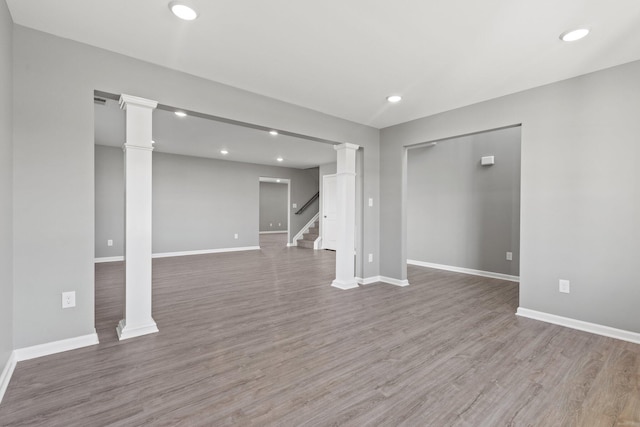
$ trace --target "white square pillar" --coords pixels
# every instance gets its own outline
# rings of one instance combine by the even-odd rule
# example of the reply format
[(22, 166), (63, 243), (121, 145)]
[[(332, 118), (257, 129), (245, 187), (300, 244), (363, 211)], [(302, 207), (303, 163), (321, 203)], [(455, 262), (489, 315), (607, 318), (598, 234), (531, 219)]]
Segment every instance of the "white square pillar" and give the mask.
[(336, 192), (336, 214), (337, 230), (336, 253), (336, 277), (332, 284), (333, 288), (350, 289), (359, 287), (355, 278), (355, 201), (356, 155), (359, 145), (344, 143), (334, 147), (337, 153)]
[(158, 332), (158, 328), (152, 316), (152, 149), (152, 113), (158, 102), (123, 94), (120, 98), (120, 107), (126, 111), (126, 139), (123, 147), (125, 159), (125, 284), (126, 288), (125, 315), (116, 328), (120, 340)]

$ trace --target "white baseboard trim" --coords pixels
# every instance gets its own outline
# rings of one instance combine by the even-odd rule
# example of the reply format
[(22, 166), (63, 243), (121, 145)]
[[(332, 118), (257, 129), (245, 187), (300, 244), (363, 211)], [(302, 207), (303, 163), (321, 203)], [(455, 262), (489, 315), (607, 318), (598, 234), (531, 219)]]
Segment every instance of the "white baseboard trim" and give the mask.
[[(175, 252), (157, 253), (152, 254), (152, 258), (161, 258), (183, 256), (197, 255), (206, 254), (221, 253), (243, 251), (254, 250), (258, 250), (261, 248), (258, 246), (249, 246), (247, 247), (242, 247), (224, 248), (200, 250), (188, 251)], [(122, 261), (126, 260), (124, 256), (117, 256), (115, 257), (107, 257), (95, 258), (94, 261), (96, 263), (113, 262)]]
[(384, 283), (393, 285), (403, 287), (409, 286), (410, 284), (407, 279), (401, 280), (388, 277), (384, 276), (370, 276), (372, 277), (364, 278), (356, 277), (357, 283), (361, 285), (368, 285), (376, 283)]
[(158, 253), (152, 254), (152, 258), (161, 258), (170, 257), (185, 256), (206, 254), (221, 253), (243, 251), (256, 250), (260, 250), (260, 246), (250, 246), (246, 247), (223, 248), (217, 249), (200, 250), (190, 251), (176, 252)]
[(365, 278), (356, 277), (356, 281), (361, 285), (369, 285), (375, 283), (381, 282), (381, 280), (380, 276), (374, 276)]
[(260, 231), (259, 234), (282, 234), (287, 233), (287, 230), (282, 230), (278, 231)]
[(382, 276), (379, 276), (379, 281), (385, 283), (397, 286), (404, 287), (411, 285), (407, 279), (403, 280)]
[(407, 259), (407, 264), (455, 272), (466, 274), (498, 279), (510, 281), (515, 282), (520, 282), (519, 276), (507, 275), (507, 274), (491, 272), (460, 267), (438, 264), (427, 262)]
[(15, 351), (13, 351), (10, 355), (8, 360), (5, 365), (1, 375), (0, 376), (0, 401), (1, 403), (7, 389), (14, 370), (16, 366), (17, 360), (16, 362)]
[(124, 261), (124, 256), (115, 256), (113, 257), (103, 257), (95, 258), (94, 261), (96, 263), (100, 263), (115, 262)]
[(120, 341), (149, 334), (156, 333), (160, 332), (157, 325), (153, 319), (150, 319), (149, 324), (140, 325), (136, 327), (132, 327), (127, 325), (125, 320), (121, 319), (116, 329), (117, 334)]
[(359, 287), (357, 281), (355, 280), (349, 282), (345, 282), (337, 280), (333, 280), (331, 286), (339, 289), (344, 290), (354, 289)]
[(565, 317), (519, 307), (517, 310), (516, 315), (527, 318), (546, 322), (566, 327), (591, 333), (630, 342), (640, 345), (640, 333), (619, 329)]
[(49, 355), (63, 352), (80, 348), (98, 344), (99, 342), (97, 333), (94, 330), (94, 333), (82, 336), (47, 343), (14, 350), (16, 362), (28, 360)]

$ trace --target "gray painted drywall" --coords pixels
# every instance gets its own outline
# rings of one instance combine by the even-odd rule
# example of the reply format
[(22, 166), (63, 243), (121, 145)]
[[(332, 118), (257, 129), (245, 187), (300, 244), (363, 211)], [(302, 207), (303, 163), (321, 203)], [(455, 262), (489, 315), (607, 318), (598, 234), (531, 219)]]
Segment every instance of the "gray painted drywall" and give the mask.
[(0, 0), (0, 373), (4, 368), (13, 349), (13, 251), (12, 246), (13, 198), (12, 194), (13, 174), (12, 159), (13, 155), (12, 140), (12, 86), (13, 82), (12, 63), (12, 29), (13, 23), (5, 2)]
[[(520, 307), (640, 333), (638, 306), (640, 300), (640, 271), (636, 267), (640, 246), (640, 171), (637, 165), (640, 154), (638, 140), (640, 133), (640, 61), (628, 64), (383, 129), (381, 133), (381, 241), (383, 252), (381, 274), (401, 279), (406, 278), (406, 235), (402, 231), (406, 224), (403, 188), (403, 169), (404, 146), (522, 123), (521, 160), (521, 218)], [(571, 294), (558, 293), (558, 279), (571, 280)]]
[[(259, 246), (259, 177), (285, 178), (291, 180), (291, 203), (300, 206), (318, 191), (318, 168), (304, 170), (158, 153), (154, 153), (153, 170), (153, 252), (158, 253), (254, 246)], [(298, 232), (301, 228), (315, 213), (312, 207), (300, 215), (293, 214), (297, 209), (291, 208), (291, 236)], [(236, 232), (239, 239), (233, 239)]]
[[(407, 259), (517, 276), (519, 272), (520, 136), (520, 127), (515, 127), (446, 140), (434, 146), (409, 149), (407, 163)], [(495, 164), (490, 166), (480, 166), (480, 159), (484, 156), (495, 156)], [(513, 261), (506, 260), (506, 251), (513, 252)]]
[[(111, 147), (95, 145), (95, 258), (110, 257), (124, 256), (125, 205), (124, 156), (122, 149)], [(108, 247), (108, 240), (112, 240), (114, 246)]]
[[(318, 191), (318, 168), (303, 170), (153, 152), (153, 253), (183, 252), (188, 251), (259, 246), (259, 229), (260, 177), (270, 177), (290, 179), (292, 203), (302, 204)], [(96, 242), (95, 253), (97, 258), (123, 255), (124, 223), (124, 203), (123, 154), (120, 148), (95, 145), (96, 180)], [(317, 206), (312, 206), (300, 215), (295, 215), (296, 209), (290, 209), (292, 228), (291, 238), (317, 213)], [(282, 207), (284, 211), (286, 228), (286, 185), (284, 185), (285, 195)], [(109, 238), (115, 242), (113, 247), (106, 246)], [(237, 232), (238, 240), (233, 237)]]
[[(288, 195), (288, 189), (287, 184), (266, 182), (260, 182), (259, 195), (260, 202), (259, 207), (259, 232), (280, 231), (287, 231)], [(314, 213), (317, 213), (317, 208)]]
[[(377, 198), (379, 191), (379, 133), (377, 129), (344, 120), (100, 49), (14, 25), (14, 289), (14, 343), (19, 348), (83, 335), (94, 332), (94, 153), (93, 90), (119, 94), (124, 93), (156, 100), (162, 104), (339, 142), (349, 142), (371, 148), (365, 151), (364, 192)], [(364, 251), (378, 251), (379, 214), (375, 208), (364, 213)], [(60, 293), (67, 290), (77, 290), (77, 307), (65, 310), (60, 309)], [(365, 276), (378, 274), (376, 263), (365, 265)]]

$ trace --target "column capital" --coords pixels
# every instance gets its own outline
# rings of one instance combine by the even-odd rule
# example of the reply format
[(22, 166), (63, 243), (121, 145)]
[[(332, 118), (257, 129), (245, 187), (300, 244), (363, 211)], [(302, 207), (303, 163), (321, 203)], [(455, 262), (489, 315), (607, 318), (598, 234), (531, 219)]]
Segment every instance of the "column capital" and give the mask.
[(348, 149), (356, 151), (359, 147), (359, 145), (350, 143), (341, 143), (343, 144), (335, 145), (334, 146), (334, 150), (338, 151)]
[(132, 105), (154, 109), (157, 107), (158, 102), (156, 101), (130, 95), (121, 94), (119, 101), (120, 108), (125, 110), (128, 105)]

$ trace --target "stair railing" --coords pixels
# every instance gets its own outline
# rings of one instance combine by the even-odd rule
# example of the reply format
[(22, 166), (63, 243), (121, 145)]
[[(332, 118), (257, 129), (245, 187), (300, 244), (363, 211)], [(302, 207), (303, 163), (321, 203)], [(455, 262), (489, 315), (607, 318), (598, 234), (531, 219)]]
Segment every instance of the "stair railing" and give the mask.
[(319, 199), (319, 192), (318, 192), (313, 196), (294, 214), (299, 215), (301, 214), (314, 202), (318, 199)]

